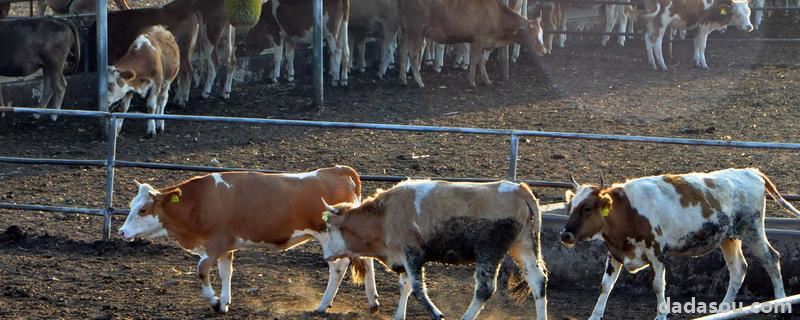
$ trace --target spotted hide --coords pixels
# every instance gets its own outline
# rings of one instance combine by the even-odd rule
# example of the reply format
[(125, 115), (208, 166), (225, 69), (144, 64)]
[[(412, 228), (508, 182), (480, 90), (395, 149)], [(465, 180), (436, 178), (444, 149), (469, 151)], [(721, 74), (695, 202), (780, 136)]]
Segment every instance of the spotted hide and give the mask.
[(653, 287), (657, 297), (658, 311), (657, 320), (666, 319), (668, 314), (665, 298), (665, 271), (664, 258), (669, 255), (688, 256), (702, 255), (720, 246), (731, 276), (723, 303), (731, 306), (744, 279), (747, 267), (742, 248), (743, 241), (767, 271), (771, 279), (776, 299), (785, 296), (780, 270), (779, 253), (771, 247), (766, 236), (764, 224), (765, 212), (765, 198), (767, 193), (788, 211), (800, 217), (800, 212), (783, 198), (768, 177), (757, 169), (729, 169), (707, 173), (696, 173), (654, 176), (635, 179), (609, 187), (575, 184), (576, 192), (568, 191), (566, 197), (570, 216), (561, 235), (561, 242), (570, 246), (581, 240), (602, 239), (608, 249), (607, 270), (603, 277), (601, 293), (590, 319), (602, 319), (606, 302), (623, 266), (632, 274), (650, 265), (654, 270)]
[(526, 184), (517, 184), (506, 181), (480, 184), (470, 183), (454, 183), (425, 180), (408, 180), (386, 191), (381, 191), (361, 204), (343, 203), (328, 207), (326, 213), (331, 242), (324, 249), (325, 258), (329, 260), (345, 257), (354, 258), (363, 256), (376, 258), (392, 270), (399, 273), (400, 298), (394, 319), (404, 319), (408, 297), (412, 292), (435, 319), (443, 319), (443, 314), (428, 297), (424, 276), (424, 263), (431, 261), (456, 264), (476, 262), (475, 287), (473, 299), (462, 319), (475, 319), (485, 303), (495, 291), (497, 274), (500, 262), (507, 253), (524, 266), (527, 281), (536, 301), (537, 319), (546, 319), (546, 276), (539, 243), (541, 220), (538, 202)]
[[(286, 250), (315, 238), (325, 247), (330, 240), (321, 216), (325, 208), (321, 199), (332, 202), (359, 201), (361, 194), (361, 182), (357, 173), (350, 167), (338, 166), (300, 174), (267, 174), (251, 172), (236, 172), (216, 173), (193, 178), (171, 187), (156, 189), (147, 184), (139, 184), (137, 196), (131, 201), (130, 212), (126, 221), (119, 231), (122, 237), (130, 240), (136, 237), (151, 238), (169, 235), (185, 249), (201, 257), (197, 268), (204, 298), (219, 312), (227, 312), (231, 299), (231, 282), (233, 254), (238, 249), (256, 247), (278, 250)], [(350, 262), (347, 258), (329, 262), (329, 282), (317, 312), (324, 312), (330, 306)], [(354, 275), (365, 274), (367, 278), (365, 285), (371, 309), (378, 307), (372, 262), (357, 260), (354, 266)], [(213, 263), (217, 263), (221, 284), (221, 296), (217, 297), (210, 283), (209, 273)]]

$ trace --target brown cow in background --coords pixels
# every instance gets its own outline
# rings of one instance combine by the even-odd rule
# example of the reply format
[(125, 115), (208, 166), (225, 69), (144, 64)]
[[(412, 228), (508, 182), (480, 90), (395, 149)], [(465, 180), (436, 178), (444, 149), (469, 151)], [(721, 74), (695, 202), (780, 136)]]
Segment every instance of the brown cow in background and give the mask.
[[(44, 16), (45, 12), (48, 7), (57, 14), (75, 14), (96, 13), (96, 0), (38, 0), (38, 10), (39, 16)], [(127, 1), (128, 0), (114, 0), (114, 2), (119, 9), (123, 10), (127, 10), (131, 8)]]

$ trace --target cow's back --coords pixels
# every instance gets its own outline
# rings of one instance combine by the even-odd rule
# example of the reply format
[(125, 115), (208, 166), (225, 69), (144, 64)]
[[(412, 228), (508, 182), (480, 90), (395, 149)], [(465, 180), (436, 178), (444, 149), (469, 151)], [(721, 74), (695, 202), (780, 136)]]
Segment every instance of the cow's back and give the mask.
[(0, 37), (6, 45), (0, 52), (0, 75), (7, 76), (26, 76), (41, 68), (51, 57), (47, 56), (60, 52), (69, 52), (72, 44), (61, 40), (65, 35), (71, 39), (72, 31), (67, 23), (57, 18), (49, 17), (41, 18), (19, 19), (0, 21)]
[(149, 33), (149, 37), (156, 47), (159, 54), (164, 79), (169, 81), (174, 80), (178, 73), (180, 62), (180, 52), (175, 38), (171, 32), (163, 28), (152, 28)]
[(417, 30), (417, 32), (424, 32), (426, 36), (442, 43), (451, 43), (472, 42), (476, 35), (491, 34), (502, 26), (501, 10), (507, 9), (496, 0), (407, 0), (399, 2), (401, 26), (405, 29)]
[(182, 187), (184, 193), (182, 197), (192, 199), (192, 213), (197, 221), (201, 221), (198, 231), (203, 238), (208, 238), (219, 228), (229, 229), (236, 237), (258, 243), (283, 244), (289, 240), (294, 232), (309, 229), (318, 231), (325, 227), (321, 215), (325, 208), (320, 197), (331, 203), (350, 202), (354, 200), (355, 188), (350, 176), (344, 174), (324, 172), (319, 172), (302, 175), (278, 174), (267, 174), (251, 172), (236, 172), (212, 174), (192, 181), (190, 187)]

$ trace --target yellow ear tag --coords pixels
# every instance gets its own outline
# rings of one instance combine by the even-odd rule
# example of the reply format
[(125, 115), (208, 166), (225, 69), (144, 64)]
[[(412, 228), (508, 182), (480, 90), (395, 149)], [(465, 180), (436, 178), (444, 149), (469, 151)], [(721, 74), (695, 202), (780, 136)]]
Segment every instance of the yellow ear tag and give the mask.
[(724, 7), (720, 9), (720, 15), (727, 15), (727, 11)]
[(176, 194), (172, 194), (169, 201), (171, 203), (179, 203), (180, 201), (179, 196)]
[(322, 218), (323, 221), (327, 222), (329, 217), (329, 211), (328, 213), (327, 211), (323, 213)]
[(601, 210), (601, 215), (604, 217), (608, 217), (610, 213), (610, 208), (604, 208), (602, 209)]

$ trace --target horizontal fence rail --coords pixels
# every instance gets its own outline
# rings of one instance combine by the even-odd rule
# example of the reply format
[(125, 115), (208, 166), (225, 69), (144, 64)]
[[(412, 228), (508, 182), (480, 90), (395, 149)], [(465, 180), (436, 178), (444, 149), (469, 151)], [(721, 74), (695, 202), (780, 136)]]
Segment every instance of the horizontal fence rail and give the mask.
[[(106, 119), (108, 138), (106, 149), (106, 159), (101, 160), (81, 159), (55, 159), (0, 156), (0, 163), (84, 166), (105, 167), (107, 171), (106, 176), (106, 185), (105, 208), (81, 208), (28, 204), (0, 203), (0, 209), (22, 210), (99, 215), (104, 217), (103, 238), (107, 240), (110, 236), (111, 215), (126, 214), (127, 210), (116, 210), (112, 207), (114, 178), (114, 168), (144, 168), (151, 169), (212, 172), (229, 171), (253, 171), (277, 173), (282, 171), (175, 164), (116, 160), (116, 136), (115, 123), (121, 119), (192, 121), (200, 122), (229, 123), (306, 127), (375, 130), (426, 133), (443, 133), (504, 136), (510, 137), (508, 180), (517, 181), (517, 164), (519, 137), (596, 140), (608, 141), (738, 148), (796, 150), (800, 150), (800, 143), (740, 141), (621, 135), (524, 130), (429, 126), (371, 123), (341, 122), (210, 116), (184, 115), (160, 115), (133, 113), (117, 113), (83, 110), (59, 110), (35, 108), (9, 107), (0, 107), (0, 113), (43, 114), (97, 118)], [(397, 182), (410, 178), (405, 176), (361, 175), (364, 181)], [(571, 183), (529, 180), (524, 182), (537, 187), (566, 188), (572, 187)], [(485, 182), (499, 180), (492, 178), (420, 177), (453, 181)], [(785, 195), (787, 200), (800, 200), (799, 195)]]

